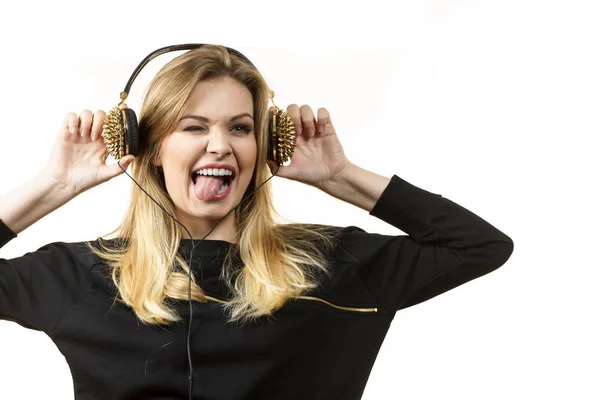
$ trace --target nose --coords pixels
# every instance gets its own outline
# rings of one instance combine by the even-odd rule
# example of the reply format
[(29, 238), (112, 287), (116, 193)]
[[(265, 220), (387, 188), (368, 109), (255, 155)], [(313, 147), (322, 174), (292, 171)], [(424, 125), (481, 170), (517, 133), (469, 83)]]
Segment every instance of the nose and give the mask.
[(219, 127), (214, 127), (208, 135), (207, 152), (215, 154), (222, 158), (232, 153), (232, 149), (229, 136), (226, 131)]

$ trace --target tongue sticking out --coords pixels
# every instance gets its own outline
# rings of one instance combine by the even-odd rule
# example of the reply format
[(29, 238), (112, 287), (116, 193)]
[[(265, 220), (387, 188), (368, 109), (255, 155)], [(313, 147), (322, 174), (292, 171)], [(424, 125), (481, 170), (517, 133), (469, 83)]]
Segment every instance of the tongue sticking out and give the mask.
[(224, 183), (224, 177), (201, 176), (197, 176), (194, 185), (194, 192), (196, 196), (199, 200), (206, 200), (204, 201), (212, 200), (217, 194), (221, 187)]

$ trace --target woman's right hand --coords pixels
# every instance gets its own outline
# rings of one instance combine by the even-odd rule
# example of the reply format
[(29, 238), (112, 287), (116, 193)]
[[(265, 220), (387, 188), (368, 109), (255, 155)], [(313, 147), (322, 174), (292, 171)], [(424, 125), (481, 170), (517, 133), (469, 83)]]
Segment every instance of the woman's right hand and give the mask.
[[(117, 163), (110, 166), (106, 165), (107, 150), (101, 135), (106, 115), (104, 111), (97, 111), (93, 113), (89, 110), (83, 110), (78, 117), (75, 113), (70, 113), (66, 116), (58, 134), (57, 139), (52, 149), (47, 166), (43, 173), (56, 180), (74, 195), (78, 195), (91, 188), (107, 181), (123, 173), (123, 171)], [(135, 157), (131, 155), (126, 155), (119, 162), (125, 170)]]

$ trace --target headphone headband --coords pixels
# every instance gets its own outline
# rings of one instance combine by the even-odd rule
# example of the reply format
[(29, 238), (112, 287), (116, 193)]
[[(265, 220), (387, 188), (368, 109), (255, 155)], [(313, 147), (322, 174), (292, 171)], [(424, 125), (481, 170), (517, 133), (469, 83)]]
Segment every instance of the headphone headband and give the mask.
[[(200, 43), (192, 43), (188, 44), (183, 44), (166, 46), (156, 50), (152, 52), (141, 61), (132, 74), (127, 83), (123, 91), (127, 97), (128, 94), (134, 81), (137, 77), (143, 68), (153, 59), (163, 54), (170, 52), (184, 50), (192, 50), (207, 45)], [(240, 52), (234, 49), (224, 46), (228, 50), (230, 54), (233, 54), (241, 58), (254, 68), (256, 68), (252, 62), (245, 56)]]

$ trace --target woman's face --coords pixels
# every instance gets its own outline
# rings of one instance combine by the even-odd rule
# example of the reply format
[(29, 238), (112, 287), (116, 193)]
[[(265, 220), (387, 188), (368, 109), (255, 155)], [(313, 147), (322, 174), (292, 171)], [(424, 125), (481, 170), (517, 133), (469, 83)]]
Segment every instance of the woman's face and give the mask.
[(177, 209), (177, 214), (188, 228), (197, 231), (204, 228), (192, 229), (201, 220), (218, 220), (240, 202), (251, 180), (256, 162), (257, 145), (254, 130), (253, 100), (250, 91), (242, 84), (230, 78), (221, 78), (197, 83), (190, 101), (181, 119), (173, 132), (164, 139), (161, 145), (161, 156), (157, 163), (163, 167), (167, 190)]

